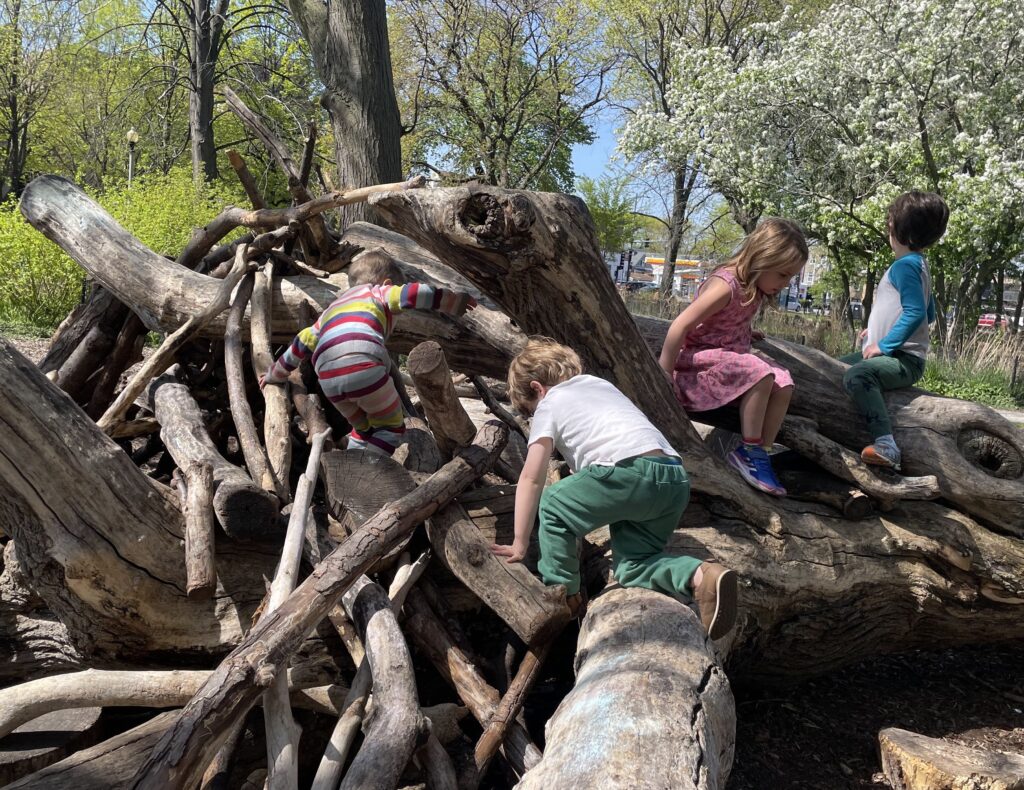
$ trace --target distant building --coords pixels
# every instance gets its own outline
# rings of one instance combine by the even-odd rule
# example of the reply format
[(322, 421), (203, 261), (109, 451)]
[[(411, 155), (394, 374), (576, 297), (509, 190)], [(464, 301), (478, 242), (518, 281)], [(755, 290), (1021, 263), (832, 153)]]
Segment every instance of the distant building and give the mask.
[[(711, 265), (696, 260), (688, 259), (676, 259), (672, 292), (684, 300), (691, 301), (695, 298), (697, 290), (706, 277)], [(659, 258), (647, 256), (644, 261), (651, 266), (652, 281), (661, 286), (664, 271), (664, 258)]]

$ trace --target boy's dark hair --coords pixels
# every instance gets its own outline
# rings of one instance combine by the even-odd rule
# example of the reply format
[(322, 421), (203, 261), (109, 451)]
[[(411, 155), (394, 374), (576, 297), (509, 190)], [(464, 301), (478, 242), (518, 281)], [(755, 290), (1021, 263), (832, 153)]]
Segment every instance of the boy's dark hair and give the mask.
[(402, 272), (395, 260), (384, 248), (378, 247), (363, 252), (356, 256), (346, 269), (350, 288), (357, 285), (374, 284), (379, 285), (389, 281), (394, 284), (401, 284), (405, 281)]
[(949, 216), (949, 209), (942, 197), (936, 193), (915, 191), (900, 194), (888, 208), (888, 224), (892, 235), (897, 241), (915, 251), (921, 251), (938, 241), (945, 232)]

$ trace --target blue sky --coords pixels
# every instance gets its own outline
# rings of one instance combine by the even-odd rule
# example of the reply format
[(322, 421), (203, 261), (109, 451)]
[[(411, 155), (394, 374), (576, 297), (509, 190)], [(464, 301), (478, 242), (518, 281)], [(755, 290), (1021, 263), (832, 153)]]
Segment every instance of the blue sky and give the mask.
[(574, 170), (577, 176), (587, 176), (596, 180), (604, 173), (613, 153), (616, 144), (615, 129), (615, 124), (609, 120), (598, 119), (594, 126), (597, 136), (594, 142), (588, 145), (577, 145), (573, 147), (573, 162)]

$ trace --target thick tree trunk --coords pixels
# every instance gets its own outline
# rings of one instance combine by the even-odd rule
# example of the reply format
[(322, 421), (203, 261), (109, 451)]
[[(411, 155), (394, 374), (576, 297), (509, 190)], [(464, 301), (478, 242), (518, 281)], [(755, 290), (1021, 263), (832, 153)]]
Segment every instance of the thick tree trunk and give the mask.
[(104, 659), (128, 658), (177, 649), (185, 655), (223, 652), (238, 641), (250, 612), (263, 596), (259, 572), (272, 569), (272, 557), (233, 544), (222, 547), (218, 596), (212, 601), (195, 602), (187, 597), (181, 512), (172, 491), (149, 480), (111, 440), (63, 393), (5, 341), (0, 339), (0, 528), (14, 539), (14, 552), (24, 578), (68, 630), (78, 650)]
[(736, 722), (734, 700), (722, 667), (708, 653), (704, 629), (689, 608), (668, 597), (645, 589), (617, 589), (608, 591), (591, 602), (579, 636), (576, 660), (576, 684), (545, 727), (547, 747), (541, 763), (527, 773), (518, 787), (527, 790), (561, 787), (594, 787), (639, 790), (724, 788), (732, 765)]
[[(401, 123), (393, 84), (384, 0), (371, 0), (356, 3), (338, 2), (325, 5), (317, 0), (290, 0), (289, 6), (309, 43), (314, 62), (326, 90), (323, 102), (331, 116), (335, 142), (335, 158), (338, 168), (339, 184), (342, 188), (394, 181), (400, 177), (401, 167), (400, 137)], [(355, 220), (372, 218), (364, 206), (350, 206), (342, 210), (342, 228)]]

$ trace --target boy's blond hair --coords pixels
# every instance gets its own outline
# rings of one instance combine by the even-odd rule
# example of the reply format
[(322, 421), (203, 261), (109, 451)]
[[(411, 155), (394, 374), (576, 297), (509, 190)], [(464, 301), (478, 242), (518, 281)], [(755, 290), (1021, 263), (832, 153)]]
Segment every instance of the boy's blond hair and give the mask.
[(574, 350), (548, 337), (534, 336), (529, 339), (525, 348), (515, 356), (510, 365), (508, 377), (508, 392), (512, 404), (517, 410), (531, 412), (537, 396), (529, 384), (535, 380), (547, 388), (568, 380), (582, 373), (582, 364), (579, 356)]
[(359, 285), (372, 284), (380, 285), (387, 281), (396, 284), (401, 284), (405, 281), (402, 272), (395, 259), (382, 246), (363, 252), (356, 256), (349, 265), (346, 271), (350, 288)]

